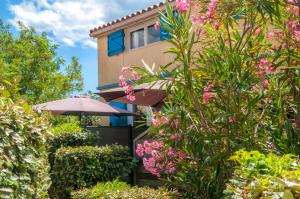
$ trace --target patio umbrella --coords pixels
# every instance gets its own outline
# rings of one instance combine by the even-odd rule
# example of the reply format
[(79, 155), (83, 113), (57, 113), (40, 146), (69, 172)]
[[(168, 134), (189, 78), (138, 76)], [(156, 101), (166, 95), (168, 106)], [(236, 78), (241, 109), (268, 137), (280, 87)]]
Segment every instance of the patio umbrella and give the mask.
[(145, 83), (140, 85), (134, 86), (134, 95), (137, 99), (135, 101), (131, 101), (126, 98), (125, 89), (126, 88), (119, 88), (121, 87), (110, 89), (109, 89), (97, 92), (96, 94), (98, 94), (102, 97), (103, 97), (105, 101), (112, 101), (125, 103), (130, 104), (134, 104), (144, 106), (149, 106), (156, 107), (162, 104), (162, 103), (166, 96), (166, 85), (167, 81), (160, 80), (153, 83)]
[(35, 110), (48, 111), (55, 115), (73, 115), (84, 116), (82, 115), (89, 116), (137, 116), (137, 114), (121, 109), (118, 108), (87, 97), (75, 97), (73, 98), (69, 98), (40, 104), (33, 106), (34, 111)]

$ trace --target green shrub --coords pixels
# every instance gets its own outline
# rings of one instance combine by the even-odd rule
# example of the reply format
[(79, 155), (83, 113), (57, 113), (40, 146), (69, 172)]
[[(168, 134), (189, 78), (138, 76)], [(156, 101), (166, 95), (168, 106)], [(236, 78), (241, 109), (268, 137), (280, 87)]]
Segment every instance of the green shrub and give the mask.
[(300, 198), (300, 163), (298, 158), (292, 155), (285, 155), (281, 157), (272, 154), (264, 155), (257, 151), (253, 151), (249, 152), (242, 150), (235, 153), (230, 159), (238, 163), (233, 177), (227, 185), (227, 189), (224, 191), (228, 198)]
[(64, 122), (66, 123), (59, 124), (51, 128), (51, 132), (56, 136), (64, 135), (64, 136), (68, 134), (72, 134), (76, 132), (76, 133), (81, 132), (83, 132), (83, 130), (81, 126), (80, 126), (78, 122)]
[(112, 181), (114, 182), (98, 183), (97, 185), (90, 189), (83, 189), (78, 191), (72, 192), (71, 197), (72, 195), (72, 199), (99, 199), (103, 198), (108, 199), (168, 199), (175, 198), (175, 197), (177, 193), (174, 191), (168, 191), (162, 188), (160, 189), (153, 189), (145, 187), (141, 188), (135, 187), (131, 187), (127, 184), (118, 180)]
[(48, 189), (51, 183), (48, 171), (49, 169), (47, 159), (47, 155), (45, 147), (46, 143), (46, 137), (51, 136), (48, 130), (48, 125), (44, 118), (38, 116), (33, 112), (32, 112), (30, 107), (23, 103), (13, 103), (10, 99), (1, 97), (1, 89), (0, 92), (0, 198), (8, 198), (21, 199), (34, 198), (39, 199), (48, 198)]
[[(52, 168), (54, 163), (54, 159), (55, 153), (59, 148), (64, 147), (73, 147), (95, 145), (96, 143), (96, 138), (94, 134), (95, 133), (83, 131), (84, 130), (80, 129), (72, 124), (71, 125), (72, 128), (67, 129), (59, 127), (54, 131), (55, 132), (55, 136), (49, 141), (48, 151), (49, 153), (48, 158), (49, 156), (49, 162)], [(68, 126), (68, 124), (64, 125), (62, 126)], [(67, 131), (62, 131), (62, 130), (66, 130)], [(79, 131), (74, 131), (77, 130)], [(53, 132), (53, 128), (52, 131)]]
[(113, 145), (111, 146), (99, 147), (85, 146), (74, 148), (69, 147), (63, 148), (57, 150), (51, 176), (53, 181), (52, 192), (54, 197), (61, 198), (68, 198), (70, 191), (85, 187), (89, 187), (99, 182), (107, 181), (119, 178), (126, 180), (128, 179), (130, 173), (135, 165), (136, 161), (129, 155), (129, 148), (117, 145)]

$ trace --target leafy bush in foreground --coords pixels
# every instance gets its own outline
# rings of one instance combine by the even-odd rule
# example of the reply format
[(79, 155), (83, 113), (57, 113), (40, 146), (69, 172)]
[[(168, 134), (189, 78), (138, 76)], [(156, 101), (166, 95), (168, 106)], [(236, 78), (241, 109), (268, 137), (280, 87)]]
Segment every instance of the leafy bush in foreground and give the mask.
[(30, 107), (22, 103), (14, 103), (8, 98), (0, 97), (0, 198), (12, 198), (16, 199), (33, 198), (41, 199), (48, 198), (48, 189), (50, 185), (50, 180), (48, 172), (49, 168), (47, 160), (47, 155), (45, 147), (46, 141), (46, 137), (50, 135), (47, 124), (43, 118), (38, 116), (32, 112)]
[(113, 145), (111, 146), (100, 147), (84, 146), (75, 148), (69, 147), (57, 150), (51, 176), (53, 184), (51, 192), (54, 197), (61, 198), (69, 198), (70, 191), (95, 185), (99, 182), (108, 181), (118, 178), (126, 180), (135, 165), (135, 162), (129, 153), (129, 148), (117, 145)]
[(141, 188), (135, 187), (131, 187), (127, 184), (126, 183), (116, 180), (112, 182), (100, 183), (97, 184), (97, 185), (90, 189), (83, 189), (78, 191), (72, 192), (72, 199), (99, 199), (103, 198), (108, 199), (168, 199), (175, 198), (175, 197), (177, 193), (174, 191), (168, 191), (164, 189), (153, 189), (145, 187)]
[(83, 130), (77, 123), (73, 122), (68, 122), (70, 123), (65, 123), (54, 127), (50, 130), (54, 135), (54, 137), (50, 140), (48, 148), (49, 156), (49, 161), (52, 169), (52, 167), (54, 163), (54, 160), (55, 153), (59, 148), (64, 147), (73, 147), (84, 146), (95, 145), (96, 140), (94, 135), (92, 132), (88, 132), (84, 131)]
[(300, 198), (300, 163), (297, 157), (290, 155), (285, 155), (281, 157), (272, 154), (264, 155), (257, 151), (253, 151), (249, 152), (242, 150), (235, 153), (230, 159), (234, 161), (238, 164), (233, 177), (227, 185), (227, 189), (224, 191), (228, 198)]

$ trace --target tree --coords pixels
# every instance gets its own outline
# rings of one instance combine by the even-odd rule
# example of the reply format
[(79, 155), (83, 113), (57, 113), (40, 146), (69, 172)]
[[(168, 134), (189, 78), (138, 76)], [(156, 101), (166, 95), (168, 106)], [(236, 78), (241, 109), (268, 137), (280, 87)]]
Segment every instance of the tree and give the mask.
[(0, 63), (1, 79), (6, 79), (12, 82), (16, 82), (12, 85), (17, 85), (20, 89), (10, 89), (11, 92), (19, 94), (22, 98), (26, 99), (30, 104), (34, 104), (65, 97), (69, 94), (76, 91), (81, 91), (83, 87), (83, 83), (81, 71), (82, 67), (76, 57), (72, 57), (72, 63), (68, 67), (65, 60), (57, 55), (58, 45), (52, 43), (45, 33), (39, 34), (32, 28), (26, 27), (20, 23), (19, 37), (14, 38), (12, 33), (9, 30), (9, 26), (3, 24), (3, 23), (0, 19)]

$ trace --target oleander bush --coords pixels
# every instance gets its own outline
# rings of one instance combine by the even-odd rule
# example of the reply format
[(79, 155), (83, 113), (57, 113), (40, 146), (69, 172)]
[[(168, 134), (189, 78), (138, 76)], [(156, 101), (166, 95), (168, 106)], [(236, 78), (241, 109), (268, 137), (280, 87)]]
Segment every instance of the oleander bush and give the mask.
[(45, 148), (47, 137), (51, 135), (48, 130), (48, 124), (44, 117), (40, 117), (31, 111), (31, 107), (22, 102), (17, 102), (15, 103), (7, 97), (3, 97), (0, 89), (0, 198), (26, 199), (28, 198), (39, 199), (48, 198), (48, 189), (51, 183), (48, 171), (49, 169), (47, 158), (46, 148)]
[(176, 198), (178, 193), (175, 191), (169, 191), (165, 189), (162, 188), (158, 189), (154, 189), (146, 187), (141, 188), (137, 187), (131, 187), (127, 184), (118, 180), (112, 181), (114, 182), (99, 183), (95, 186), (89, 189), (82, 189), (71, 193), (71, 198), (74, 199), (130, 199), (171, 199)]
[(125, 181), (129, 179), (129, 175), (136, 164), (136, 162), (130, 155), (128, 147), (116, 145), (101, 147), (83, 146), (74, 148), (70, 147), (62, 148), (58, 149), (55, 155), (55, 161), (53, 166), (51, 175), (52, 181), (51, 195), (55, 198), (69, 198), (71, 191), (85, 187), (89, 187), (101, 182), (113, 180), (119, 178)]
[(222, 197), (227, 180), (231, 178), (233, 167), (232, 162), (227, 160), (234, 152), (244, 148), (249, 151), (257, 150), (267, 154), (271, 152), (279, 154), (292, 153), (300, 155), (300, 37), (299, 0), (221, 0), (199, 1), (177, 0), (174, 6), (166, 2), (167, 6), (156, 25), (168, 32), (168, 43), (172, 46), (165, 51), (174, 58), (168, 63), (157, 68), (151, 63), (144, 63), (142, 67), (127, 67), (121, 68), (125, 75), (120, 76), (120, 85), (126, 90), (128, 100), (135, 100), (134, 85), (152, 82), (158, 87), (161, 81), (166, 89), (165, 110), (153, 114), (151, 131), (153, 136), (151, 140), (137, 146), (137, 153), (143, 160), (144, 167), (153, 174), (157, 176), (167, 173), (167, 181), (179, 190), (183, 190), (188, 199), (200, 199), (204, 198), (215, 199)]
[(278, 156), (272, 153), (265, 155), (257, 151), (252, 151), (248, 152), (243, 150), (240, 150), (233, 155), (230, 159), (237, 164), (233, 177), (227, 185), (227, 188), (224, 193), (228, 196), (225, 198), (288, 198), (300, 198), (300, 162), (298, 157), (289, 154), (281, 156)]

